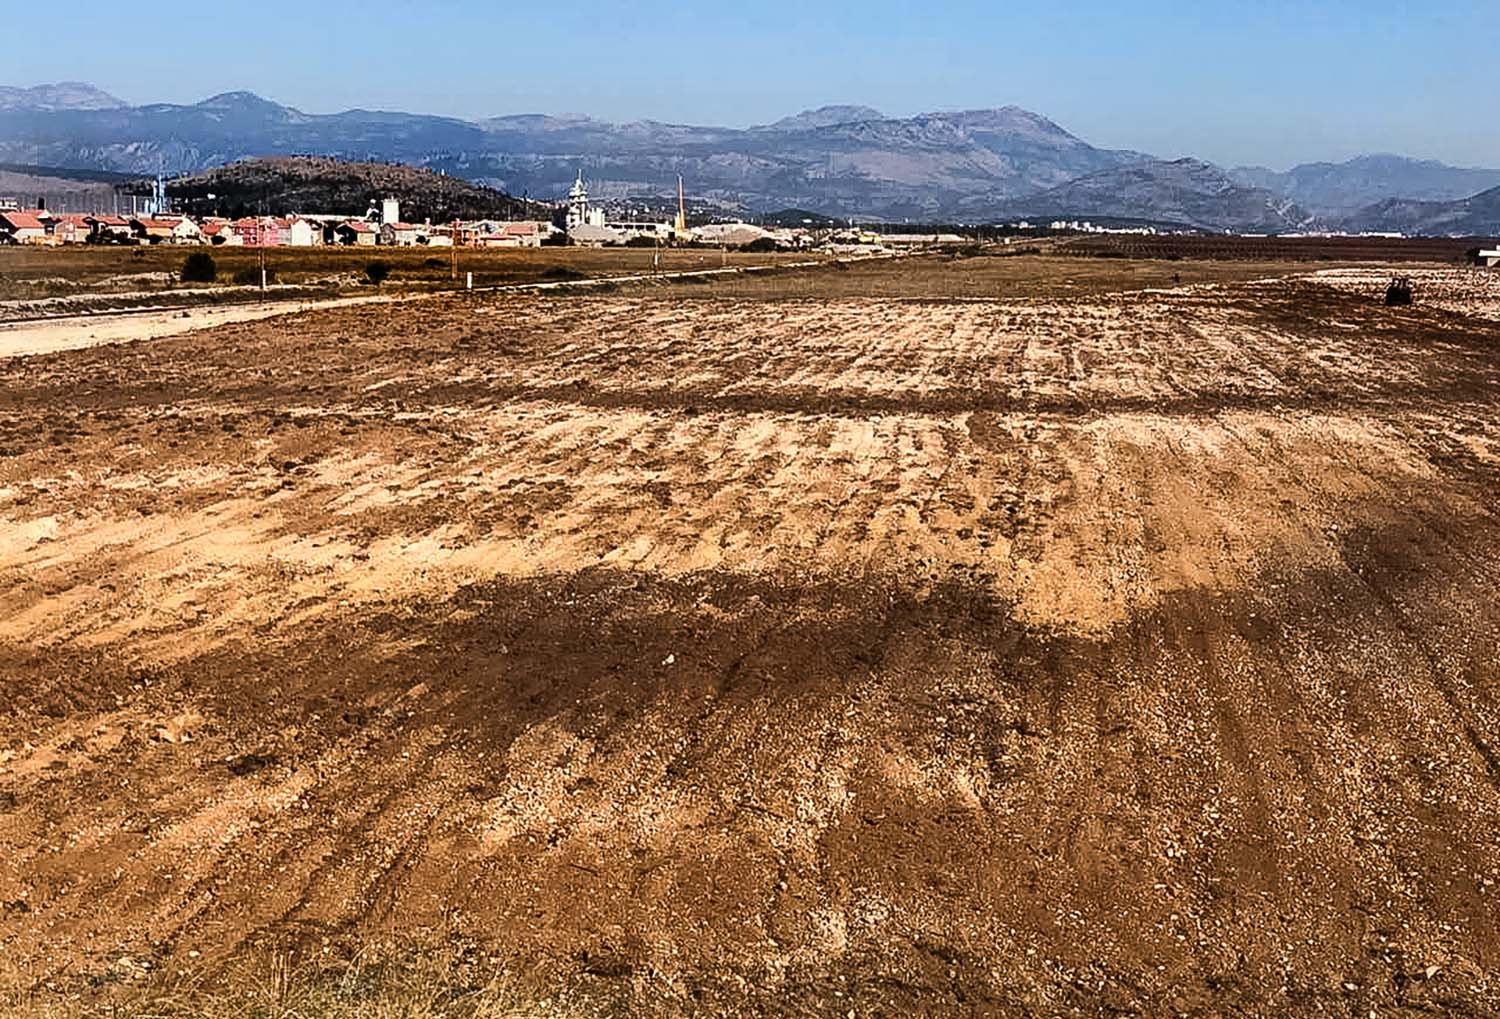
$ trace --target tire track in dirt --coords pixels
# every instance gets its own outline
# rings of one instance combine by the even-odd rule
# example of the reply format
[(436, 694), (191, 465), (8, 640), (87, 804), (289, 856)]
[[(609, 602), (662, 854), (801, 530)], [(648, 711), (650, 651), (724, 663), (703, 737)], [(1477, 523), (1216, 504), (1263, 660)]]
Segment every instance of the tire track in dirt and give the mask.
[[(0, 548), (5, 604), (43, 609), (0, 635), (0, 904), (0, 950), (25, 970), (83, 989), (124, 951), (164, 969), (295, 947), (464, 943), (557, 985), (590, 980), (643, 1004), (647, 977), (730, 1010), (797, 1001), (809, 1011), (1098, 1009), (1257, 1014), (1296, 1009), (1484, 1011), (1497, 931), (1484, 891), (1500, 879), (1500, 795), (1440, 683), (1487, 738), (1497, 560), (1491, 489), (1500, 439), (1484, 422), (1500, 388), (1490, 340), (1431, 314), (1389, 321), (1335, 291), (1294, 286), (1100, 300), (895, 305), (877, 300), (711, 303), (690, 310), (606, 294), (579, 303), (507, 298), (480, 326), (447, 311), (377, 331), (336, 315), (293, 341), (239, 326), (201, 340), (0, 365), (0, 518), (30, 529)], [(155, 728), (191, 712), (206, 719), (189, 743), (150, 738)], [(1328, 321), (1369, 323), (1364, 350)], [(251, 753), (268, 762), (238, 778), (223, 763)]]

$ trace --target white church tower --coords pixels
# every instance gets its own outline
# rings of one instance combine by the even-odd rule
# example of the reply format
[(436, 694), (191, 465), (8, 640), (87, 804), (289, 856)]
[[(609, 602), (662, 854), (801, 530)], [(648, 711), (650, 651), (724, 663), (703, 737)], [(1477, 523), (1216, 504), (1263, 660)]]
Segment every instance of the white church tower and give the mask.
[(576, 181), (569, 192), (566, 219), (566, 228), (571, 230), (586, 223), (588, 216), (588, 193), (582, 177), (582, 172), (580, 168)]

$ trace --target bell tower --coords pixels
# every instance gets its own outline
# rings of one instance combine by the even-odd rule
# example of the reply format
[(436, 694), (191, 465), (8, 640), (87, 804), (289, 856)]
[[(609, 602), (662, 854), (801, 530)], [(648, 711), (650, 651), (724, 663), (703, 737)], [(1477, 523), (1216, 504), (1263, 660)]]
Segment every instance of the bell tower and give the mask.
[(580, 168), (576, 181), (569, 192), (566, 219), (566, 226), (569, 230), (588, 223), (588, 193), (582, 177), (582, 172)]

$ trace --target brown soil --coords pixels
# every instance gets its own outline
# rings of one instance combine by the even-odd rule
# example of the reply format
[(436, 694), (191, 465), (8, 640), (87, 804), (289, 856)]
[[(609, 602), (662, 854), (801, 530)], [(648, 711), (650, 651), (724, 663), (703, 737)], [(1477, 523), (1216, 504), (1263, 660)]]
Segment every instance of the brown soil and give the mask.
[(1185, 259), (1319, 261), (1439, 262), (1469, 263), (1468, 252), (1476, 248), (1492, 246), (1486, 238), (1319, 237), (1315, 236), (1266, 237), (1170, 235), (1156, 236), (1109, 234), (1059, 239), (1056, 250), (1069, 255), (1142, 259)]
[(1432, 304), (1386, 310), (1347, 277), (1191, 284), (1176, 289), (1029, 295), (913, 301), (887, 296), (943, 276), (936, 262), (870, 266), (865, 296), (831, 269), (775, 298), (767, 281), (581, 295), (444, 298), (393, 308), (342, 308), (127, 345), (0, 361), (0, 887), (0, 943), (18, 1012), (66, 998), (104, 1009), (188, 978), (224, 984), (243, 960), (280, 951), (323, 960), (407, 950), (442, 952), (522, 981), (543, 1005), (602, 994), (624, 1015), (1494, 1015), (1500, 1008), (1500, 601), (1500, 323), (1463, 310), (1496, 299), (1497, 276), (1413, 272)]
[[(233, 291), (232, 280), (237, 273), (259, 271), (262, 258), (275, 283), (366, 290), (364, 269), (371, 261), (382, 260), (393, 268), (384, 289), (419, 288), (453, 288), (471, 271), (477, 286), (546, 281), (566, 272), (590, 275), (626, 275), (660, 269), (682, 271), (730, 265), (757, 265), (805, 261), (818, 255), (805, 253), (751, 253), (698, 249), (611, 248), (459, 249), (457, 276), (452, 268), (452, 249), (421, 247), (401, 248), (379, 247), (256, 248), (188, 245), (163, 245), (148, 247), (72, 246), (56, 247), (25, 245), (0, 248), (0, 301), (25, 305), (50, 298), (86, 295), (128, 295), (202, 289), (203, 284), (181, 284), (178, 277), (189, 254), (207, 252), (216, 262), (220, 290)], [(8, 309), (0, 306), (0, 319)]]

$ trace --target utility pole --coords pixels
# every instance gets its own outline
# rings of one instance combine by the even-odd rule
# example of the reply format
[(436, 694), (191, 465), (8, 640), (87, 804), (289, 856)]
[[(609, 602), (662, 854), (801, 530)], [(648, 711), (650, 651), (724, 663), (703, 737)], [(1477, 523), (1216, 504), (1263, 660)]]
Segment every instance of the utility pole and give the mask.
[(459, 221), (456, 217), (453, 222), (452, 232), (451, 259), (451, 279), (456, 282), (458, 278), (458, 255), (459, 233)]

